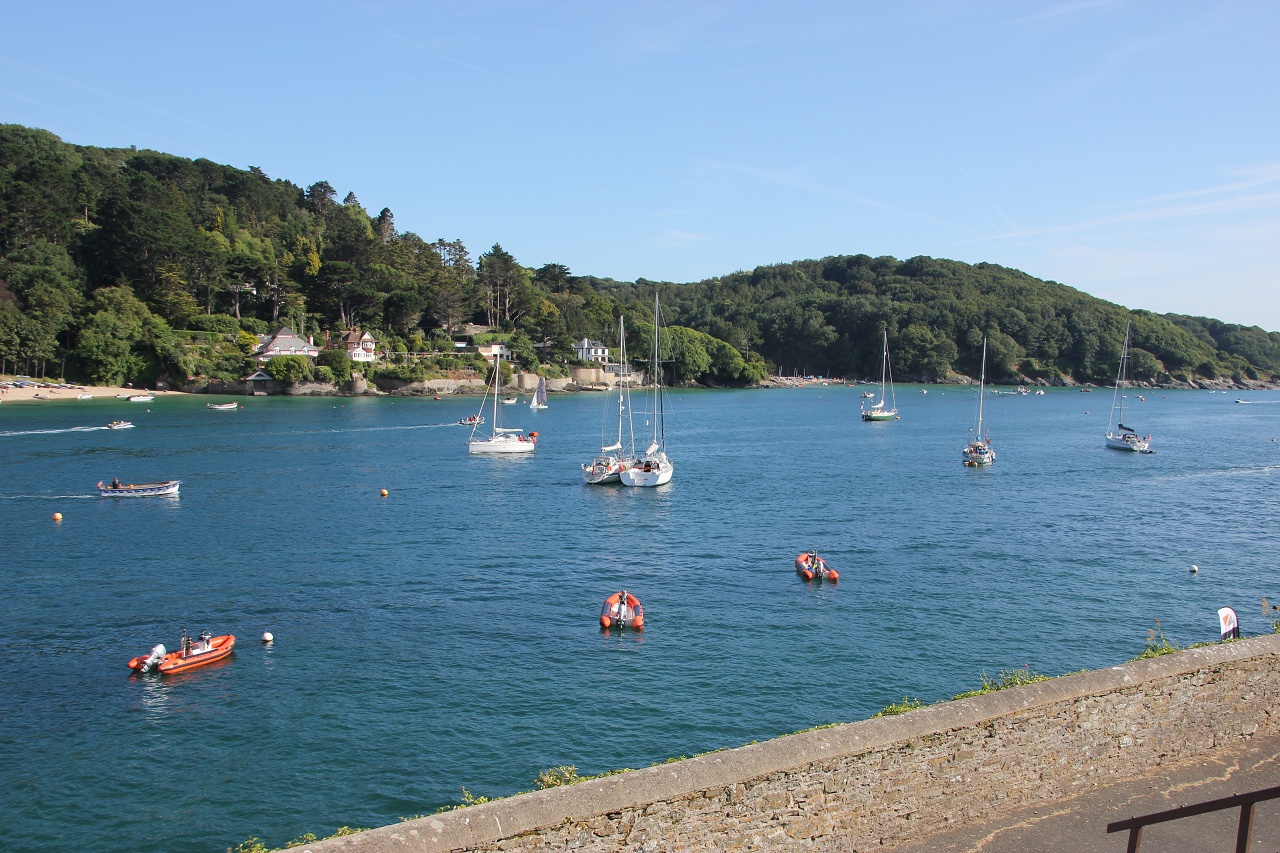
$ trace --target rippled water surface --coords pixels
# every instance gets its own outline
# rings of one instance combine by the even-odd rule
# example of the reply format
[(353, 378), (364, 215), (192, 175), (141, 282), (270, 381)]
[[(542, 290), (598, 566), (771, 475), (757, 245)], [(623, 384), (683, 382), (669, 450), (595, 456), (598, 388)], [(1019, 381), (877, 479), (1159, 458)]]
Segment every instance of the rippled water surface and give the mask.
[[(476, 796), (529, 790), (541, 769), (572, 763), (583, 775), (741, 744), (828, 722), (862, 719), (904, 696), (934, 701), (978, 686), (982, 675), (1025, 666), (1048, 675), (1120, 663), (1139, 654), (1156, 619), (1178, 645), (1217, 638), (1216, 608), (1235, 606), (1245, 633), (1270, 631), (1258, 600), (1279, 597), (1280, 393), (1149, 392), (1133, 405), (1134, 425), (1155, 435), (1156, 454), (1142, 457), (1102, 449), (1110, 392), (988, 397), (985, 410), (999, 461), (988, 471), (959, 464), (976, 403), (974, 390), (899, 388), (900, 422), (858, 422), (858, 389), (820, 384), (797, 390), (675, 392), (668, 436), (677, 471), (672, 485), (651, 490), (583, 486), (578, 467), (599, 445), (602, 395), (553, 396), (546, 412), (508, 406), (503, 416), (543, 436), (535, 455), (521, 459), (468, 457), (465, 427), (445, 425), (475, 411), (478, 399), (246, 399), (240, 411), (208, 411), (205, 398), (160, 398), (148, 405), (98, 400), (0, 406), (0, 520), (5, 534), (0, 559), (0, 790), (6, 791), (0, 848), (11, 850), (219, 851), (255, 835), (276, 846), (304, 833), (389, 823)], [(238, 636), (230, 661), (177, 677), (131, 676), (123, 663), (161, 641), (173, 649), (183, 628)], [(643, 600), (649, 624), (643, 635), (599, 633), (600, 601), (625, 586)], [(98, 499), (93, 483), (116, 476), (126, 482), (182, 478), (180, 499)], [(791, 570), (796, 552), (814, 547), (842, 574), (838, 585), (805, 585)], [(89, 430), (119, 417), (138, 424), (134, 430)]]

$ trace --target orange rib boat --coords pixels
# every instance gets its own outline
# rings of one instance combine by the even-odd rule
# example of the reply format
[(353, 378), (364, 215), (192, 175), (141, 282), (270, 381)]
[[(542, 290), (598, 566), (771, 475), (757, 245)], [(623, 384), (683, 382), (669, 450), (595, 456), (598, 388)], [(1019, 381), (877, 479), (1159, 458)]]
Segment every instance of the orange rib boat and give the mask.
[(622, 628), (629, 627), (636, 631), (643, 630), (644, 624), (644, 612), (642, 604), (635, 596), (623, 590), (608, 597), (603, 604), (600, 616), (600, 623), (603, 629), (607, 630), (613, 627)]
[(825, 559), (821, 557), (811, 550), (798, 555), (795, 561), (796, 573), (807, 582), (815, 579), (836, 582), (839, 578), (839, 573), (835, 570), (830, 568)]
[(234, 635), (211, 636), (208, 632), (203, 632), (198, 639), (193, 640), (184, 633), (181, 642), (181, 647), (178, 651), (168, 652), (162, 644), (154, 647), (149, 655), (138, 656), (128, 661), (128, 667), (133, 670), (146, 673), (154, 670), (161, 673), (170, 674), (182, 672), (219, 661), (229, 656), (233, 649), (235, 641)]

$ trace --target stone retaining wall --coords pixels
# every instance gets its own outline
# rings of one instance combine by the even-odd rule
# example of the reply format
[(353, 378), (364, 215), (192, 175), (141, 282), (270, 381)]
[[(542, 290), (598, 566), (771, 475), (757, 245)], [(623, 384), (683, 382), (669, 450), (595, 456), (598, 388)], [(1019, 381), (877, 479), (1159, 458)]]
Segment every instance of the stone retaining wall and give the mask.
[(1280, 732), (1280, 634), (1181, 652), (924, 708), (910, 713), (810, 731), (695, 758), (460, 809), (307, 846), (314, 853), (417, 851), (661, 851), (776, 850), (816, 853), (864, 850), (918, 839), (935, 830), (988, 817), (1028, 803), (1062, 799), (1087, 789), (1233, 748), (1254, 736)]

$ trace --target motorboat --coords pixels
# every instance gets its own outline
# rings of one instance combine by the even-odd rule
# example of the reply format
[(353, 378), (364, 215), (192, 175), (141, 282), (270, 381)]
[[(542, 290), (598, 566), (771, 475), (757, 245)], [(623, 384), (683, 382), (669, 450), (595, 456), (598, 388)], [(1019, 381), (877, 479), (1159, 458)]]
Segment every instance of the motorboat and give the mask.
[(97, 487), (102, 497), (131, 497), (176, 495), (181, 484), (180, 480), (138, 484), (121, 484), (118, 480), (114, 480), (112, 484), (107, 485), (99, 480)]
[(135, 426), (130, 422), (121, 420), (118, 420), (107, 423), (107, 429), (125, 429), (132, 428)]
[(608, 597), (602, 606), (599, 619), (602, 629), (607, 630), (611, 628), (630, 628), (638, 631), (644, 628), (644, 609), (639, 599), (627, 591), (623, 590)]
[(127, 397), (128, 402), (152, 402), (155, 398), (155, 394), (135, 394)]
[(174, 674), (210, 664), (226, 658), (231, 654), (235, 643), (234, 635), (213, 636), (208, 632), (202, 632), (198, 638), (192, 639), (184, 630), (178, 651), (169, 652), (163, 644), (157, 644), (148, 655), (137, 656), (128, 661), (128, 668), (143, 673), (154, 671), (164, 674)]
[(828, 565), (827, 561), (811, 550), (797, 555), (795, 562), (795, 568), (798, 575), (806, 581), (815, 580), (835, 582), (839, 580), (839, 573)]
[(474, 426), (484, 424), (484, 418), (479, 415), (472, 415), (463, 418), (458, 421), (458, 424), (466, 426)]
[(238, 408), (239, 404), (234, 402), (229, 403), (207, 403), (206, 405), (208, 409), (215, 410), (234, 410)]
[(504, 405), (513, 405), (518, 402), (518, 398), (514, 397), (507, 398), (503, 398), (500, 402)]

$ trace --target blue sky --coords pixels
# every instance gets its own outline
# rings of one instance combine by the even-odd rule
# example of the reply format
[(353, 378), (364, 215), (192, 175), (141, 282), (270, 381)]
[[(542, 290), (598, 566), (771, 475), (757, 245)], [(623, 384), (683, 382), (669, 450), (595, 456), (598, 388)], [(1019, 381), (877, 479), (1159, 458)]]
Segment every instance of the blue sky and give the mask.
[(560, 262), (577, 274), (687, 282), (765, 264), (842, 254), (928, 256), (1003, 264), (1130, 307), (1203, 315), (1280, 331), (1280, 49), (1280, 3), (1083, 0), (1076, 2), (516, 2), (255, 2), (187, 3), (0, 0), (0, 121), (44, 128), (75, 144), (148, 148), (267, 172), (302, 186), (327, 179), (343, 198), (351, 190), (371, 213), (390, 207), (399, 230), (464, 241), (475, 256), (498, 242), (527, 267)]

